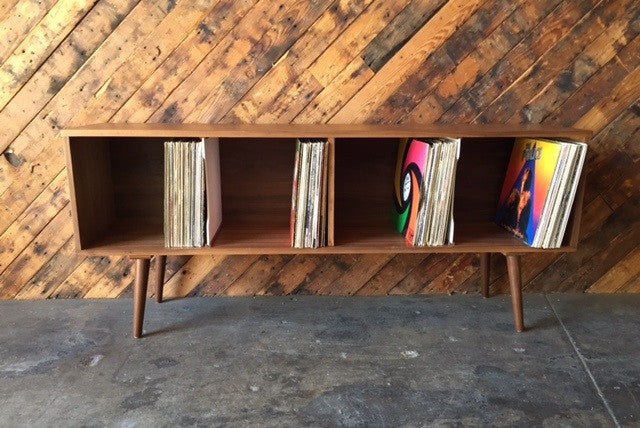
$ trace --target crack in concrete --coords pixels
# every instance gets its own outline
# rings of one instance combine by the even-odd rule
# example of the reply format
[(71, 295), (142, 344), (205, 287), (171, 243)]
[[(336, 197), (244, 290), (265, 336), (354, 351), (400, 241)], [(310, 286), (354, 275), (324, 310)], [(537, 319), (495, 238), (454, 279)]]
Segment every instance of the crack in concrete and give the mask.
[(551, 310), (558, 321), (562, 329), (584, 369), (595, 389), (597, 394), (613, 421), (616, 427), (621, 427), (621, 426), (606, 397), (599, 386), (587, 363), (586, 359), (578, 348), (577, 344), (566, 327), (559, 315), (550, 301), (547, 294), (545, 292), (544, 297)]

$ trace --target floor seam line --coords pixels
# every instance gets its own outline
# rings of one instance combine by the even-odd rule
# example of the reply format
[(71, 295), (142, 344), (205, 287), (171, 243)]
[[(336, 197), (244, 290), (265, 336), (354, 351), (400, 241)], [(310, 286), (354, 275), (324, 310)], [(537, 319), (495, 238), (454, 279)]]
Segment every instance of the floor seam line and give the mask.
[(586, 373), (595, 389), (598, 396), (602, 402), (613, 421), (616, 427), (622, 427), (609, 403), (599, 386), (587, 363), (586, 359), (580, 351), (576, 343), (549, 299), (547, 293), (543, 293), (544, 297), (551, 310), (558, 321), (564, 333), (581, 363)]

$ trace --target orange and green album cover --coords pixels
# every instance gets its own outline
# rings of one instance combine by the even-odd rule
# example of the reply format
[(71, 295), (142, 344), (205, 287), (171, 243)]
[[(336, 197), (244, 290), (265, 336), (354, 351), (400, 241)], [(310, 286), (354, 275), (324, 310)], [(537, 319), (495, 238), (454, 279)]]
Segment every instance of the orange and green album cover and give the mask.
[(532, 244), (535, 236), (558, 162), (561, 150), (561, 144), (549, 141), (529, 138), (520, 138), (515, 141), (500, 197), (496, 218), (497, 223), (530, 245)]

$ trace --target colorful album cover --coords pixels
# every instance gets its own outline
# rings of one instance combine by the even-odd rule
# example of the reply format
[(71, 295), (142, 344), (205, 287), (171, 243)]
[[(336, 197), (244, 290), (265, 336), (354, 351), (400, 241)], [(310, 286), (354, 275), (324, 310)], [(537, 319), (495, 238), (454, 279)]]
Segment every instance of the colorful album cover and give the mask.
[(397, 229), (408, 241), (413, 242), (413, 235), (415, 231), (417, 215), (419, 207), (423, 177), (426, 167), (430, 145), (428, 143), (415, 139), (409, 140), (404, 138), (400, 145), (396, 167), (394, 189), (394, 223)]
[(520, 138), (515, 141), (499, 201), (496, 218), (497, 223), (528, 244), (532, 244), (535, 236), (558, 162), (562, 144), (529, 138)]

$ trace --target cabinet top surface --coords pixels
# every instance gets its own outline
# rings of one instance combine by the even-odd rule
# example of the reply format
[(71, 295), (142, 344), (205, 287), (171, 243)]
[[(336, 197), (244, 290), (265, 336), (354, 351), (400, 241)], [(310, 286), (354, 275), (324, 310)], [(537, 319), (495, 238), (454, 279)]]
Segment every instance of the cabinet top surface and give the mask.
[(161, 124), (105, 123), (65, 129), (61, 131), (61, 136), (74, 137), (156, 137), (160, 138), (239, 137), (281, 138), (310, 137), (449, 137), (457, 138), (466, 137), (531, 137), (562, 138), (578, 141), (588, 141), (593, 133), (587, 130), (544, 125), (520, 125), (488, 124), (484, 125), (466, 124), (443, 125), (423, 124), (386, 125), (378, 124)]

